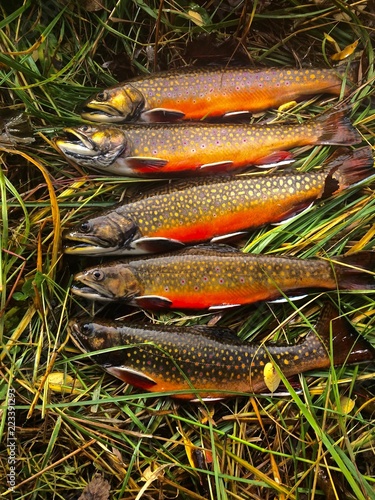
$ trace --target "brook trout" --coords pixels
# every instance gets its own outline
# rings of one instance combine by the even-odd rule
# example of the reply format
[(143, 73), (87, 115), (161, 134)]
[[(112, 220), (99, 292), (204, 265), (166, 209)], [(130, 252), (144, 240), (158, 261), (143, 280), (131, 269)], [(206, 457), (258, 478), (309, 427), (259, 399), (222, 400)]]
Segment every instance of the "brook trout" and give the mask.
[(291, 161), (293, 156), (288, 150), (294, 147), (319, 144), (334, 145), (349, 145), (361, 142), (361, 137), (351, 124), (343, 109), (332, 113), (327, 113), (301, 124), (213, 124), (197, 123), (175, 124), (131, 125), (121, 128), (107, 126), (101, 127), (92, 127), (85, 125), (78, 128), (65, 128), (66, 138), (58, 138), (54, 141), (65, 157), (81, 166), (120, 176), (172, 176), (234, 171), (252, 165), (265, 165)]
[(214, 242), (240, 235), (247, 230), (269, 223), (282, 221), (294, 216), (315, 201), (333, 195), (375, 173), (373, 163), (371, 148), (366, 147), (351, 151), (342, 152), (323, 169), (306, 173), (283, 173), (266, 176), (215, 177), (198, 180), (169, 183), (166, 187), (154, 189), (128, 202), (94, 215), (63, 234), (64, 242), (64, 251), (69, 254), (81, 254), (94, 256), (156, 253), (207, 240)]
[[(153, 325), (135, 325), (118, 322), (107, 322), (100, 320), (81, 319), (70, 321), (70, 332), (74, 342), (81, 350), (91, 353), (90, 357), (112, 375), (132, 385), (148, 391), (161, 393), (172, 392), (172, 397), (191, 400), (200, 397), (204, 399), (220, 399), (240, 393), (254, 393), (269, 392), (264, 381), (264, 368), (267, 363), (277, 364), (286, 378), (309, 370), (329, 368), (331, 364), (356, 363), (375, 359), (375, 350), (364, 338), (359, 335), (348, 321), (339, 317), (337, 310), (328, 302), (323, 309), (315, 329), (308, 332), (303, 341), (293, 345), (261, 344), (252, 344), (242, 341), (229, 329), (199, 326), (184, 327)], [(95, 355), (95, 351), (121, 346), (123, 349)], [(330, 335), (332, 335), (333, 351), (329, 357)]]
[(329, 290), (375, 290), (375, 276), (373, 272), (375, 268), (375, 251), (365, 251), (342, 257), (336, 257), (331, 260), (315, 259), (302, 259), (246, 254), (226, 245), (197, 245), (173, 253), (147, 258), (136, 258), (102, 264), (87, 269), (75, 275), (72, 293), (88, 299), (107, 302), (121, 301), (147, 309), (206, 309), (213, 310), (253, 303), (258, 301), (278, 299), (285, 294), (306, 292), (310, 289)]
[(131, 121), (160, 122), (168, 122), (178, 120), (197, 120), (246, 112), (256, 113), (285, 103), (321, 93), (335, 95), (340, 95), (343, 85), (343, 76), (341, 70), (323, 69), (270, 69), (254, 70), (243, 68), (219, 68), (200, 69), (193, 68), (174, 71), (162, 72), (136, 78), (99, 92), (85, 103), (82, 113), (83, 118), (91, 121), (109, 123), (123, 123)]

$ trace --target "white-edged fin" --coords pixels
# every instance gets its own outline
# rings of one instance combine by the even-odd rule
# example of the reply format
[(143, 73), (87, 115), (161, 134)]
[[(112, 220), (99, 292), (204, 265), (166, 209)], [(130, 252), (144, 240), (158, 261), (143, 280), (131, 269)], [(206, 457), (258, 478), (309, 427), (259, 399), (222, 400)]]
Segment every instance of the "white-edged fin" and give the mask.
[(290, 222), (306, 212), (314, 205), (314, 201), (313, 201), (306, 207), (300, 211), (287, 218), (275, 223), (273, 223), (270, 225), (277, 226), (282, 225), (286, 223)]
[(233, 166), (233, 161), (218, 161), (220, 162), (216, 162), (204, 164), (199, 167), (200, 170), (215, 169), (219, 169), (222, 167), (229, 167)]
[(203, 401), (204, 402), (212, 402), (221, 401), (226, 398), (222, 397), (201, 397), (203, 398), (199, 398), (191, 399), (190, 402), (194, 403), (198, 403)]
[(243, 304), (223, 304), (219, 305), (214, 305), (209, 307), (208, 310), (211, 311), (219, 311), (225, 309), (229, 309), (241, 306)]
[(142, 237), (133, 241), (130, 246), (130, 250), (135, 254), (146, 254), (155, 253), (178, 249), (183, 247), (186, 245), (178, 240), (168, 238), (158, 237)]
[(252, 166), (261, 169), (267, 169), (282, 166), (291, 164), (291, 163), (295, 162), (295, 159), (288, 159), (286, 160), (282, 160), (282, 161), (265, 164), (252, 164)]
[(244, 231), (238, 231), (240, 232), (236, 232), (223, 235), (214, 237), (209, 241), (212, 243), (219, 243), (224, 242), (231, 239), (243, 236), (248, 234), (248, 232)]
[(161, 168), (168, 164), (168, 160), (163, 159), (154, 157), (147, 157), (135, 156), (133, 157), (126, 157), (125, 161), (128, 166), (133, 169), (142, 168), (156, 169)]
[(251, 116), (251, 114), (249, 111), (243, 110), (244, 111), (240, 111), (228, 112), (223, 115), (223, 118), (239, 117), (243, 116), (244, 117)]
[(103, 367), (108, 373), (117, 378), (137, 387), (146, 388), (151, 386), (156, 385), (156, 382), (151, 378), (141, 372), (125, 366), (104, 366)]
[(267, 301), (269, 303), (283, 303), (292, 302), (298, 300), (300, 300), (308, 296), (308, 294), (302, 294), (304, 295), (299, 295), (285, 298), (285, 297), (280, 298), (278, 299)]
[(164, 309), (169, 308), (174, 303), (169, 299), (163, 296), (151, 295), (135, 297), (132, 301), (135, 305), (144, 309)]
[[(290, 396), (290, 393), (288, 392), (274, 392), (272, 393), (263, 393), (257, 394), (257, 396), (270, 397), (286, 397)], [(301, 394), (303, 393), (302, 389), (298, 389), (298, 390), (295, 389), (296, 394)]]
[(182, 120), (186, 116), (182, 111), (164, 108), (155, 108), (141, 112), (141, 120), (145, 122), (152, 123), (165, 122)]

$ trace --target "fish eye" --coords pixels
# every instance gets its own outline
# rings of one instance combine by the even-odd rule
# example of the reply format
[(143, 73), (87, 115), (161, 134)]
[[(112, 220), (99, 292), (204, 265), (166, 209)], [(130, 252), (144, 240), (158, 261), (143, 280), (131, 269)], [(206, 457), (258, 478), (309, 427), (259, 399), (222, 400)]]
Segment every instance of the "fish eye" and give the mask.
[(87, 132), (89, 130), (89, 126), (87, 125), (82, 125), (80, 128), (81, 131), (83, 132)]
[(86, 323), (81, 326), (81, 332), (86, 336), (90, 336), (93, 332), (93, 325), (90, 323)]
[(84, 233), (88, 233), (91, 229), (91, 225), (88, 221), (84, 221), (86, 222), (81, 223), (80, 228), (80, 232)]
[(92, 274), (93, 278), (97, 281), (101, 281), (103, 280), (105, 276), (104, 272), (98, 269), (95, 269)]
[(108, 93), (105, 91), (103, 91), (98, 93), (97, 92), (96, 99), (99, 101), (103, 102), (107, 100), (108, 98)]

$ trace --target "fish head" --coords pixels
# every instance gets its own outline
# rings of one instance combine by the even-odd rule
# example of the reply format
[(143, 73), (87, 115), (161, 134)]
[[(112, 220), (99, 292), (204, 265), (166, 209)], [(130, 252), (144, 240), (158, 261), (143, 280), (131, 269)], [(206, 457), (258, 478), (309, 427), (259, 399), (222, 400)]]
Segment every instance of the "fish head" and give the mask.
[(82, 319), (76, 319), (76, 318), (69, 321), (68, 326), (68, 330), (74, 342), (81, 350), (89, 352), (109, 348), (121, 344), (121, 337), (118, 332), (118, 329), (102, 321), (99, 323), (90, 320), (86, 318)]
[(67, 229), (63, 232), (64, 252), (69, 254), (97, 256), (124, 253), (131, 250), (131, 244), (139, 235), (139, 230), (138, 226), (130, 217), (120, 216), (115, 212), (110, 212), (85, 220), (71, 229)]
[(142, 93), (131, 84), (123, 84), (125, 85), (110, 88), (99, 92), (85, 103), (81, 113), (82, 117), (90, 121), (105, 123), (123, 123), (138, 120), (145, 105), (145, 99)]
[(111, 166), (120, 155), (124, 153), (126, 156), (131, 146), (124, 131), (120, 129), (112, 127), (97, 127), (85, 125), (75, 128), (64, 128), (65, 138), (59, 137), (55, 139), (55, 143), (62, 153), (66, 157), (79, 165), (95, 169), (104, 169)]
[(124, 301), (129, 302), (135, 297), (143, 292), (143, 287), (137, 275), (130, 265), (119, 262), (114, 262), (107, 264), (102, 264), (96, 267), (91, 267), (76, 274), (71, 289), (72, 293), (81, 297), (96, 301), (105, 302)]

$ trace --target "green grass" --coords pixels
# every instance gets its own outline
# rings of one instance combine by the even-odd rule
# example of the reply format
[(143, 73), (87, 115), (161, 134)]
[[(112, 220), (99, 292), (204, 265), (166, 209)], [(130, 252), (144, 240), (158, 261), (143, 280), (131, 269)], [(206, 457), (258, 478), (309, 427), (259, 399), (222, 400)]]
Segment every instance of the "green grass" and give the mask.
[[(81, 123), (77, 107), (96, 90), (135, 75), (193, 64), (237, 62), (251, 66), (331, 66), (335, 47), (327, 36), (331, 36), (341, 49), (359, 39), (354, 58), (360, 61), (361, 82), (350, 98), (353, 120), (366, 143), (373, 147), (375, 134), (374, 89), (374, 20), (367, 3), (287, 1), (240, 4), (237, 10), (225, 0), (200, 2), (200, 7), (181, 0), (102, 2), (100, 10), (88, 11), (89, 2), (21, 2), (2, 8), (0, 27), (0, 98), (3, 112), (25, 112), (17, 141), (0, 135), (0, 186), (1, 208), (0, 231), (0, 302), (1, 376), (0, 437), (6, 446), (9, 426), (7, 407), (8, 387), (16, 390), (16, 489), (8, 492), (6, 481), (0, 481), (0, 493), (7, 499), (77, 499), (97, 471), (111, 483), (110, 499), (166, 498), (230, 500), (245, 499), (279, 500), (332, 498), (375, 499), (374, 434), (373, 426), (375, 393), (373, 365), (340, 367), (300, 378), (304, 393), (278, 398), (245, 395), (215, 404), (179, 404), (168, 396), (143, 393), (110, 377), (73, 346), (66, 329), (68, 319), (81, 308), (69, 293), (72, 273), (93, 261), (64, 258), (61, 252), (60, 231), (95, 210), (112, 205), (126, 193), (143, 188), (143, 181), (101, 177), (66, 163), (50, 142), (64, 126)], [(334, 257), (349, 252), (374, 248), (374, 183), (369, 181), (316, 205), (299, 218), (280, 226), (269, 226), (250, 233), (244, 251), (305, 257), (322, 256)], [(224, 313), (218, 324), (233, 327), (247, 342), (269, 339), (292, 342), (315, 324), (324, 296), (316, 295), (294, 304), (262, 304)], [(329, 297), (370, 341), (375, 342), (374, 294), (368, 293), (334, 293)], [(301, 120), (326, 110), (336, 100), (321, 98), (301, 103), (276, 119)], [(294, 168), (309, 170), (323, 164), (334, 148), (318, 147), (302, 150)], [(208, 314), (186, 316), (177, 312), (149, 316), (163, 323), (205, 324), (213, 317)], [(66, 390), (56, 391), (46, 381), (49, 372), (63, 375)], [(5, 446), (0, 453), (0, 477), (9, 473), (8, 451)], [(348, 412), (344, 395), (355, 404)], [(112, 314), (126, 314), (130, 309), (116, 310)], [(277, 117), (272, 110), (265, 118)]]

